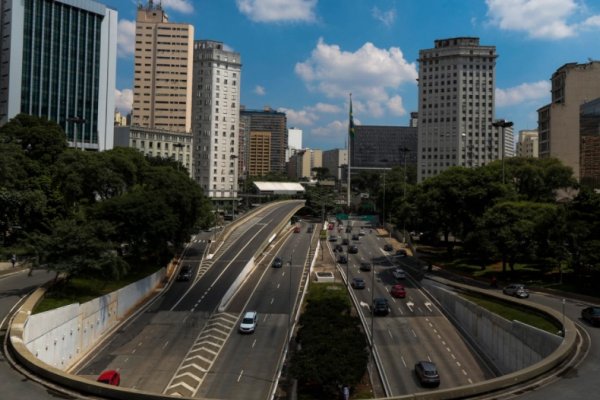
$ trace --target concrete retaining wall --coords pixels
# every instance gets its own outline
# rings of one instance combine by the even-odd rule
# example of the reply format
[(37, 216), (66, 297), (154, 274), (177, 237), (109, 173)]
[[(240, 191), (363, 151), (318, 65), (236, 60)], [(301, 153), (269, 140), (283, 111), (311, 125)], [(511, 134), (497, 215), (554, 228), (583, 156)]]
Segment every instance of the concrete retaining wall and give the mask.
[(440, 304), (462, 330), (494, 366), (499, 373), (503, 375), (523, 369), (540, 361), (548, 356), (559, 347), (562, 342), (563, 338), (517, 321), (509, 321), (459, 296), (455, 293), (432, 285), (427, 285), (427, 290), (438, 300)]
[(35, 357), (47, 364), (61, 370), (66, 370), (76, 362), (101, 340), (103, 335), (112, 328), (156, 288), (166, 274), (164, 268), (139, 281), (133, 283), (117, 291), (82, 304), (72, 304), (60, 308), (29, 316), (24, 326), (23, 333), (23, 343)]

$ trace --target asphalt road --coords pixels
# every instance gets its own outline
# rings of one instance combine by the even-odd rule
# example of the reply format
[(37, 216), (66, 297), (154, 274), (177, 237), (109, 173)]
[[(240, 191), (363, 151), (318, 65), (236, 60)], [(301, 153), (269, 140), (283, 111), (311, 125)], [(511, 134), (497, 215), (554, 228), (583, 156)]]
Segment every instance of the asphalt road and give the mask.
[[(414, 374), (414, 364), (422, 360), (436, 362), (441, 378), (440, 388), (455, 387), (488, 379), (491, 375), (467, 345), (451, 323), (443, 315), (418, 286), (406, 268), (407, 278), (402, 280), (396, 280), (392, 274), (395, 262), (399, 260), (390, 252), (382, 251), (387, 240), (364, 228), (365, 235), (357, 241), (350, 240), (351, 244), (358, 244), (359, 250), (358, 254), (348, 254), (349, 263), (342, 266), (342, 270), (348, 272), (350, 279), (359, 276), (365, 280), (366, 288), (361, 290), (351, 289), (361, 305), (360, 310), (373, 329), (375, 346), (382, 362), (384, 373), (387, 378), (392, 396), (401, 395), (429, 390), (421, 387)], [(389, 315), (372, 317), (370, 310), (372, 298), (382, 297), (388, 300), (391, 310)], [(389, 293), (392, 286), (397, 283), (403, 284), (407, 292), (406, 299), (393, 298)], [(370, 272), (360, 271), (360, 261), (366, 261), (374, 265)], [(353, 234), (358, 233), (361, 223), (353, 220)], [(338, 243), (347, 235), (342, 233)], [(347, 247), (343, 246), (345, 255)]]
[(76, 372), (80, 375), (93, 378), (106, 369), (118, 369), (121, 374), (121, 385), (150, 392), (184, 396), (194, 396), (210, 367), (217, 357), (229, 332), (234, 326), (239, 316), (229, 312), (219, 313), (217, 309), (225, 293), (251, 258), (259, 245), (273, 235), (272, 229), (297, 205), (289, 203), (262, 211), (237, 229), (223, 245), (222, 256), (207, 264), (199, 262), (207, 244), (203, 242), (192, 242), (183, 257), (182, 263), (193, 267), (194, 278), (189, 282), (176, 282), (145, 311), (120, 329), (107, 343), (91, 356), (87, 363)]

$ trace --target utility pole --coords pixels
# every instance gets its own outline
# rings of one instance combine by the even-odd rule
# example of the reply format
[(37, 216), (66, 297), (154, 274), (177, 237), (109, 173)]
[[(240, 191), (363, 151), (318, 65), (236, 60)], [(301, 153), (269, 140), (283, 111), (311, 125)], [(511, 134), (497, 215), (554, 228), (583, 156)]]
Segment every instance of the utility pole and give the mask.
[(500, 119), (493, 122), (492, 126), (501, 128), (501, 149), (502, 171), (502, 183), (505, 184), (505, 165), (504, 161), (505, 155), (505, 128), (514, 126), (512, 121), (507, 121), (503, 119)]

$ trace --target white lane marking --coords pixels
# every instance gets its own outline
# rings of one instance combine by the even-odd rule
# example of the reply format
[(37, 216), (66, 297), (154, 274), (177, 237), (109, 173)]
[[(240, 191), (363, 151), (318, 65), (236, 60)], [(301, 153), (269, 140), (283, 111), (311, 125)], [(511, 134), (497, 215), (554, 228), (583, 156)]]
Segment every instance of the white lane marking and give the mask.
[(446, 347), (446, 350), (449, 352), (451, 352), (451, 349), (448, 347)]
[(136, 350), (137, 349), (133, 349), (132, 352), (132, 354), (135, 354)]
[(401, 315), (404, 315), (404, 313), (401, 307), (398, 307), (398, 310)]
[(406, 303), (407, 307), (409, 308), (410, 312), (414, 312), (413, 308), (414, 304), (414, 303), (410, 301)]
[(433, 312), (432, 305), (430, 302), (425, 302), (425, 304), (424, 304), (430, 312)]
[(468, 381), (471, 385), (473, 382), (471, 378), (468, 378)]
[(124, 361), (124, 363), (127, 363), (129, 359), (129, 357), (126, 357)]
[(270, 303), (273, 304), (274, 302), (274, 298), (272, 298)]
[(392, 338), (393, 340), (393, 335), (391, 331), (391, 330), (388, 329), (388, 333), (391, 339)]
[(427, 357), (430, 362), (432, 362), (432, 360), (430, 356), (428, 354)]
[(411, 330), (415, 338), (417, 338), (417, 336), (416, 332), (412, 329)]
[(442, 343), (445, 347), (446, 346), (446, 342), (443, 340), (442, 339)]
[(467, 373), (464, 369), (463, 370), (462, 368), (462, 372), (466, 377)]
[(276, 288), (279, 289), (280, 287), (280, 283), (278, 283)]
[(251, 347), (254, 348), (256, 344), (257, 340), (255, 338)]
[(459, 367), (461, 367), (461, 365), (459, 361), (456, 361), (456, 365)]
[(407, 367), (407, 365), (404, 358), (402, 357), (404, 356), (401, 356), (401, 360), (404, 366)]
[(455, 358), (454, 354), (451, 354), (451, 357), (455, 360), (456, 360), (456, 356)]
[(169, 341), (166, 341), (162, 347), (162, 349), (165, 349), (169, 343)]
[(240, 382), (241, 379), (244, 371), (242, 369), (237, 379), (237, 382)]

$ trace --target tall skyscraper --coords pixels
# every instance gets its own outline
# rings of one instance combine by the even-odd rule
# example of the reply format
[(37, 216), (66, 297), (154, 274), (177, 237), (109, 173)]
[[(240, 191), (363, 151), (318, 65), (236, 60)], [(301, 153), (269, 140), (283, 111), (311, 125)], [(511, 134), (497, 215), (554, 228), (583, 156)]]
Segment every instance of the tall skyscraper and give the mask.
[(519, 134), (516, 151), (517, 153), (517, 157), (532, 158), (539, 158), (538, 145), (538, 130), (520, 130)]
[(285, 159), (287, 163), (288, 162), (292, 154), (301, 149), (302, 149), (302, 130), (297, 128), (292, 127), (288, 129), (288, 138), (287, 142)]
[(194, 137), (194, 178), (203, 189), (206, 195), (219, 203), (237, 201), (238, 183), (238, 169), (237, 164), (239, 145), (241, 59), (239, 53), (229, 51), (222, 42), (204, 40), (194, 41), (194, 67), (193, 82), (194, 92), (192, 106), (193, 116), (192, 130)]
[[(273, 110), (268, 106), (263, 110), (241, 110), (241, 117), (249, 121), (249, 128), (246, 127), (247, 132), (269, 132), (270, 136), (270, 172), (282, 173), (286, 173), (286, 150), (288, 141), (287, 134), (287, 119), (285, 113)], [(248, 165), (249, 170), (253, 168), (251, 165)]]
[(461, 166), (472, 167), (481, 166), (500, 158), (502, 141), (500, 131), (492, 126), (495, 113), (495, 66), (497, 56), (495, 46), (481, 46), (477, 37), (458, 37), (446, 39), (435, 40), (434, 48), (420, 51), (419, 58), (418, 162), (417, 173), (419, 181), (435, 175), (452, 166)]
[(600, 189), (600, 97), (585, 103), (580, 106), (580, 166), (580, 180), (581, 184), (596, 189)]
[(569, 63), (560, 67), (551, 77), (552, 91), (551, 90), (552, 102), (538, 110), (539, 152), (540, 158), (553, 157), (560, 159), (562, 163), (572, 168), (576, 178), (580, 179), (580, 148), (581, 144), (580, 131), (580, 106), (584, 103), (600, 97), (600, 61), (592, 61), (586, 64)]
[(323, 167), (328, 169), (329, 174), (339, 181), (343, 179), (342, 172), (343, 171), (342, 166), (347, 166), (348, 162), (348, 153), (346, 149), (331, 149), (323, 152)]
[(146, 6), (139, 4), (137, 13), (132, 121), (132, 125), (154, 129), (161, 129), (173, 132), (191, 132), (193, 53), (194, 26), (187, 24), (169, 22), (167, 14), (162, 8), (161, 3), (155, 5), (153, 1), (149, 0)]
[(355, 125), (355, 133), (350, 140), (350, 164), (354, 175), (354, 169), (358, 170), (361, 168), (390, 168), (396, 166), (403, 166), (406, 160), (407, 165), (414, 166), (416, 163), (417, 151), (417, 128), (412, 127), (394, 126), (381, 126)]
[(23, 113), (47, 118), (60, 124), (65, 131), (70, 146), (90, 150), (104, 150), (113, 148), (114, 124), (114, 101), (116, 66), (117, 12), (95, 1), (48, 0), (0, 0), (0, 126), (19, 113)]

